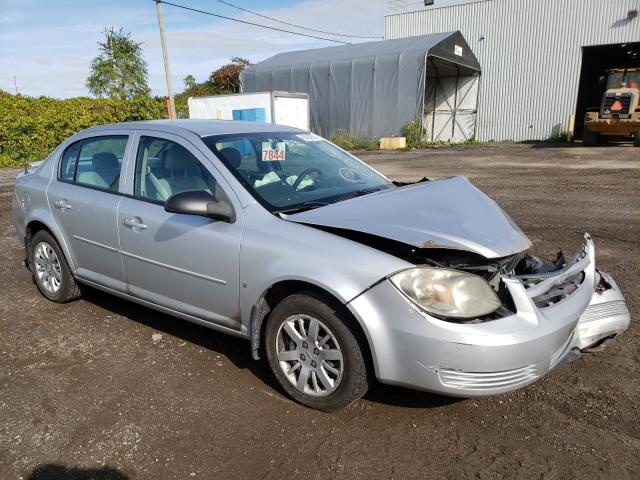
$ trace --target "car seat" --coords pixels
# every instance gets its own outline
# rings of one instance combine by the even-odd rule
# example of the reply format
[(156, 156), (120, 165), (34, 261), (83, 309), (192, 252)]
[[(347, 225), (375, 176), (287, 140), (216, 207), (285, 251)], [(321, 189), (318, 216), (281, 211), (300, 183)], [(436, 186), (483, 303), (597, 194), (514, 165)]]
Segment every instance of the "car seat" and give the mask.
[(117, 190), (120, 171), (120, 163), (116, 155), (110, 152), (98, 152), (93, 155), (92, 160), (92, 170), (79, 171), (77, 177), (77, 182), (112, 190)]
[(211, 192), (210, 187), (207, 183), (204, 178), (197, 159), (185, 149), (178, 145), (173, 145), (163, 153), (162, 158), (166, 176), (158, 179), (161, 190), (167, 192), (168, 196), (185, 191), (202, 190)]

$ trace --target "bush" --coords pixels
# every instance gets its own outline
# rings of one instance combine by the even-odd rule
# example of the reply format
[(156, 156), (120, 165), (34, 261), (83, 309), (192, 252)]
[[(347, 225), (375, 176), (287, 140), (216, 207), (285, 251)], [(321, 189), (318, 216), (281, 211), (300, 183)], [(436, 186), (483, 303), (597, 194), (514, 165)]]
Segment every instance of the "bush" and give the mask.
[(564, 130), (561, 125), (556, 125), (552, 130), (550, 136), (545, 139), (544, 142), (550, 143), (567, 142), (567, 131)]
[(367, 149), (370, 150), (379, 148), (379, 144), (375, 141), (356, 137), (343, 130), (338, 130), (330, 137), (330, 141), (345, 150)]
[(163, 98), (138, 98), (130, 100), (95, 99), (84, 97), (65, 99), (57, 99), (46, 97), (31, 97), (20, 95), (12, 95), (6, 92), (0, 91), (0, 167), (17, 166), (36, 160), (44, 159), (62, 141), (78, 131), (97, 125), (130, 121), (166, 118), (166, 108)]
[(422, 139), (423, 135), (420, 123), (417, 116), (416, 116), (412, 122), (404, 125), (402, 129), (402, 133), (406, 140), (407, 148), (419, 148), (424, 143)]

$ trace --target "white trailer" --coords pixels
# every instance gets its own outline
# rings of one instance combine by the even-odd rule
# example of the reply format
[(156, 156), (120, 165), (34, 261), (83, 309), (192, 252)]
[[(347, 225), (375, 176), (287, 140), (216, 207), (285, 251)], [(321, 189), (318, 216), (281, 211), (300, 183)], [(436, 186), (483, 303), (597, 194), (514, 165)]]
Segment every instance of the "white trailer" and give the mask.
[(192, 97), (188, 98), (189, 118), (196, 119), (215, 119), (266, 122), (290, 126), (309, 131), (309, 103), (308, 94), (291, 92), (271, 91), (269, 92), (247, 93), (201, 97)]

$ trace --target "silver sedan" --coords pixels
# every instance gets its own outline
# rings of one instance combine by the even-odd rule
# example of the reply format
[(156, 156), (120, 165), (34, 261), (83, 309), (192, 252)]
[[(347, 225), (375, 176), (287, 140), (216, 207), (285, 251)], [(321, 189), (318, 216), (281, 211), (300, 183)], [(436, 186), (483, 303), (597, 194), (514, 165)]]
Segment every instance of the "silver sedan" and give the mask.
[(462, 397), (497, 394), (519, 388), (583, 354), (596, 351), (629, 326), (630, 318), (623, 298), (613, 279), (596, 268), (593, 242), (586, 233), (583, 246), (569, 259), (562, 252), (548, 264), (528, 253), (531, 243), (505, 212), (462, 176), (404, 184), (393, 182), (338, 147), (312, 133), (281, 126), (244, 122), (206, 121), (155, 121), (117, 124), (87, 129), (62, 142), (45, 161), (33, 164), (17, 177), (12, 213), (18, 236), (26, 247), (28, 265), (42, 294), (55, 303), (78, 299), (86, 285), (250, 341), (250, 353), (256, 360), (264, 356), (285, 393), (306, 406), (329, 411), (341, 408), (361, 397), (376, 378), (381, 382)]

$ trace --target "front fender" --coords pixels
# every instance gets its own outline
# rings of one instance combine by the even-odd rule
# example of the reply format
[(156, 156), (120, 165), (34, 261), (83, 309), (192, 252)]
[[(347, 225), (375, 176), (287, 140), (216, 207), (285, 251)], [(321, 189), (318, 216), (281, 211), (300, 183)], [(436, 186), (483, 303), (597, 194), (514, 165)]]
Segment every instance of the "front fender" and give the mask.
[(240, 296), (243, 333), (248, 336), (251, 326), (251, 314), (270, 287), (279, 282), (291, 280), (306, 282), (327, 292), (345, 305), (372, 285), (393, 272), (411, 267), (410, 263), (375, 249), (321, 230), (281, 219), (269, 213), (257, 204), (245, 208), (246, 224), (241, 243), (240, 268)]

